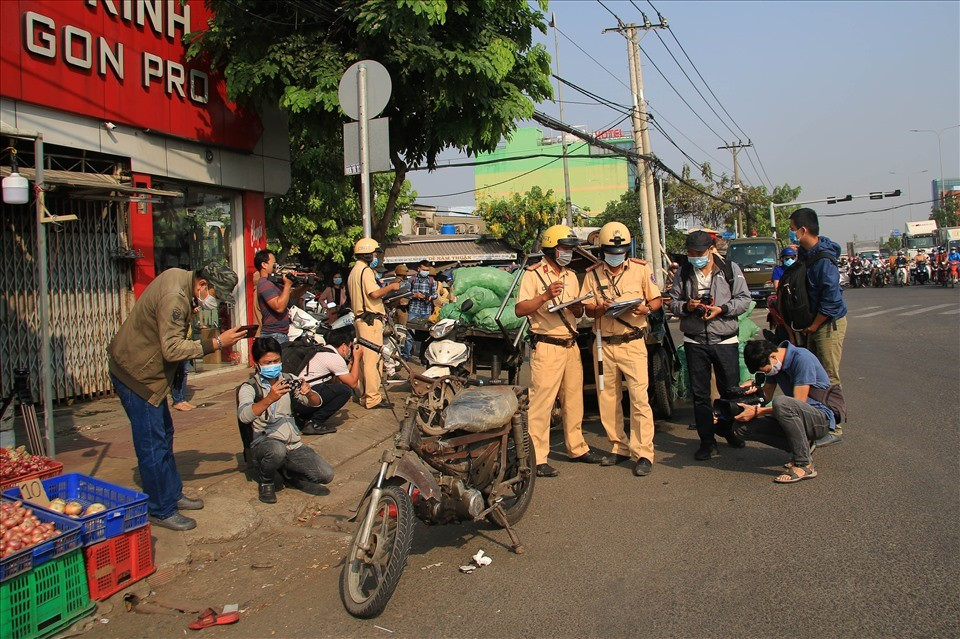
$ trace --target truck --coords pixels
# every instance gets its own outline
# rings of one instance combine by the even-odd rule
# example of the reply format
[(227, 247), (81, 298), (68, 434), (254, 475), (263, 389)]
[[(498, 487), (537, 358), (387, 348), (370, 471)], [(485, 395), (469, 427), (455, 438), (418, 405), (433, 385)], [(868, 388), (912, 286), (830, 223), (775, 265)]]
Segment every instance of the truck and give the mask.
[(881, 254), (878, 240), (864, 240), (860, 241), (847, 242), (846, 246), (847, 250), (846, 254), (849, 258), (858, 257), (862, 260), (865, 259), (873, 259)]
[(751, 237), (731, 240), (728, 244), (726, 256), (741, 267), (752, 298), (763, 300), (775, 292), (772, 281), (772, 273), (778, 262), (779, 252), (777, 240), (771, 237)]
[(938, 230), (938, 226), (935, 220), (923, 220), (921, 221), (909, 221), (905, 223), (905, 231), (902, 241), (903, 249), (908, 257), (914, 258), (922, 247), (927, 253), (932, 247), (936, 245), (936, 235)]
[(960, 227), (945, 227), (937, 229), (935, 236), (935, 244), (940, 247), (945, 247), (949, 250), (960, 250)]

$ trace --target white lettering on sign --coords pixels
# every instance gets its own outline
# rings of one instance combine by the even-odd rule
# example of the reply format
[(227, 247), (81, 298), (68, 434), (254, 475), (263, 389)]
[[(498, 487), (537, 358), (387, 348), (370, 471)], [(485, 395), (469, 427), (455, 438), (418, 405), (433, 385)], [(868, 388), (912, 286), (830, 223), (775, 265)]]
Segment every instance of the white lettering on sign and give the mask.
[[(56, 60), (58, 44), (62, 51), (63, 62), (72, 68), (84, 70), (93, 69), (95, 64), (100, 75), (106, 77), (109, 71), (121, 82), (125, 77), (125, 48), (122, 42), (111, 43), (105, 38), (70, 24), (62, 26), (58, 43), (58, 26), (53, 19), (33, 11), (25, 11), (23, 15), (23, 46), (30, 54)], [(132, 28), (142, 27), (175, 41), (190, 33), (190, 6), (182, 0), (85, 0), (85, 4), (93, 9), (102, 8), (105, 15)], [(179, 62), (162, 58), (158, 55), (145, 51), (141, 55), (142, 85), (147, 90), (156, 82), (168, 96), (175, 95), (198, 104), (207, 104), (209, 100), (210, 83), (208, 74), (199, 70), (187, 68)]]
[(264, 237), (264, 222), (257, 220), (253, 220), (250, 224), (250, 244), (252, 248), (256, 248), (262, 245)]

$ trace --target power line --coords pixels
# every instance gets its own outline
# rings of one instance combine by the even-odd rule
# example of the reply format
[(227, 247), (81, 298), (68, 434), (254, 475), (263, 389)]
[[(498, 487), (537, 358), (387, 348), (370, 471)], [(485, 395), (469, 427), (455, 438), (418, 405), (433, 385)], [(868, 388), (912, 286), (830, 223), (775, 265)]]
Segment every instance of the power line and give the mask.
[(622, 85), (628, 89), (630, 88), (622, 79), (601, 63), (585, 50), (576, 42), (557, 27), (555, 25), (553, 28), (591, 60), (615, 79)]
[(818, 217), (825, 218), (841, 217), (846, 216), (867, 214), (872, 213), (885, 212), (898, 209), (920, 204), (928, 204), (936, 201), (936, 199), (897, 205), (885, 208), (862, 211), (832, 214), (818, 214)]
[(624, 24), (619, 17), (602, 2), (602, 0), (597, 0), (598, 4), (604, 8), (617, 22), (620, 27)]

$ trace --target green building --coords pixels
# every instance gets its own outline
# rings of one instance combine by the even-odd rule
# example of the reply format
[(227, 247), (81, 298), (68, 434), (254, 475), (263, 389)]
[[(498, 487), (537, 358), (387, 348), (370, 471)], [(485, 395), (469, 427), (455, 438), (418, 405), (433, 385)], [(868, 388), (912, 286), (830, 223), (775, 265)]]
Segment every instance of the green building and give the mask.
[[(528, 191), (535, 185), (546, 191), (552, 189), (560, 199), (564, 199), (564, 185), (561, 136), (546, 137), (539, 127), (527, 127), (516, 131), (492, 153), (477, 155), (477, 161), (500, 160), (517, 157), (536, 156), (475, 166), (475, 184), (477, 200), (486, 197), (501, 198)], [(593, 214), (601, 213), (610, 201), (619, 200), (620, 196), (634, 185), (635, 173), (633, 166), (622, 157), (614, 155), (609, 151), (592, 146), (570, 135), (567, 140), (572, 205)], [(594, 136), (617, 146), (632, 150), (635, 146), (631, 133), (619, 129), (594, 132)]]

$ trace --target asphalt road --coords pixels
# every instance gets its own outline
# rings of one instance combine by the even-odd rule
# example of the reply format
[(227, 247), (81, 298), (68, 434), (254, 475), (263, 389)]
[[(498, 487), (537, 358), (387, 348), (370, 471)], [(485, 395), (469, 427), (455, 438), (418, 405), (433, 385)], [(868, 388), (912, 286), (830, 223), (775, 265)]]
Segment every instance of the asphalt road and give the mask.
[[(538, 479), (534, 501), (517, 530), (528, 550), (523, 556), (510, 553), (505, 531), (474, 524), (431, 528), (418, 524), (408, 567), (388, 608), (377, 620), (354, 620), (341, 607), (336, 583), (349, 536), (336, 530), (336, 513), (329, 512), (283, 537), (250, 540), (247, 548), (193, 569), (157, 594), (211, 604), (238, 602), (245, 611), (239, 624), (203, 631), (206, 636), (243, 637), (373, 636), (378, 637), (879, 637), (957, 637), (960, 606), (960, 489), (958, 456), (960, 395), (960, 291), (930, 287), (847, 291), (850, 321), (841, 371), (850, 414), (843, 443), (814, 453), (820, 477), (794, 485), (775, 485), (771, 481), (787, 454), (753, 443), (740, 451), (721, 445), (721, 458), (708, 462), (693, 461), (696, 439), (689, 407), (678, 410), (673, 423), (658, 423), (656, 463), (651, 477), (635, 478), (627, 467), (604, 468), (566, 463), (556, 431), (558, 479)], [(180, 636), (186, 624), (184, 618), (120, 613), (91, 634), (98, 636)], [(456, 570), (481, 548), (493, 559), (493, 564), (469, 576)], [(373, 452), (359, 476), (340, 490), (358, 495), (360, 484), (376, 471)], [(598, 421), (586, 423), (590, 445), (605, 448)]]

